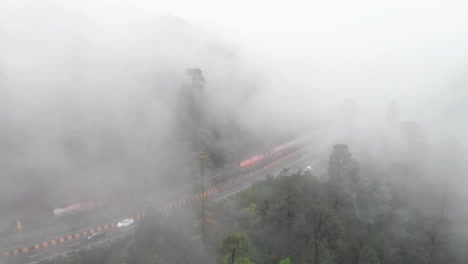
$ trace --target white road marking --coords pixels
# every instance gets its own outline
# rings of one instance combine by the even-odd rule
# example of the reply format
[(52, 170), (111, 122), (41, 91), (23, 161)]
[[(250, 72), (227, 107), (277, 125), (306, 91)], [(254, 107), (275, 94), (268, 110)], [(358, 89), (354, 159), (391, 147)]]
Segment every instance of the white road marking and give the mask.
[(39, 256), (43, 254), (44, 253), (40, 253), (35, 255), (29, 256), (27, 257), (30, 258), (31, 258)]
[(46, 238), (46, 240), (50, 240), (60, 237), (58, 236), (51, 236), (53, 237)]
[(67, 247), (72, 247), (77, 245), (81, 243), (80, 242), (66, 246)]
[[(238, 193), (237, 189), (245, 189), (251, 186), (253, 182), (256, 182), (261, 180), (265, 178), (267, 174), (268, 173), (261, 173), (262, 171), (263, 170), (259, 170), (253, 175), (251, 176), (256, 176), (257, 174), (264, 174), (259, 177), (253, 177), (253, 180), (249, 182), (250, 181), (240, 181), (241, 185), (240, 186), (238, 185), (231, 189), (231, 191), (233, 190), (236, 192), (217, 198), (219, 199), (214, 199), (217, 200), (222, 199)], [(314, 155), (310, 154), (305, 157), (304, 157), (297, 160), (290, 164), (288, 166), (292, 166)], [(279, 166), (274, 166), (270, 172), (273, 171), (279, 171), (277, 167)], [(41, 253), (31, 256), (28, 257), (31, 258), (42, 255), (44, 253)], [(67, 247), (72, 247), (80, 244), (80, 242), (74, 244), (66, 246)], [(80, 229), (80, 231), (91, 228), (89, 227), (85, 228)], [(132, 229), (136, 226), (132, 225), (129, 227)], [(132, 233), (124, 233), (124, 235), (130, 234)], [(59, 236), (57, 236), (49, 238), (50, 239), (54, 238)], [(222, 192), (226, 191), (223, 188)], [(123, 218), (118, 218), (118, 219), (122, 219)], [(281, 162), (280, 164), (277, 165), (281, 165)], [(117, 221), (117, 219), (116, 220), (113, 221)], [(19, 247), (14, 247), (17, 248)]]

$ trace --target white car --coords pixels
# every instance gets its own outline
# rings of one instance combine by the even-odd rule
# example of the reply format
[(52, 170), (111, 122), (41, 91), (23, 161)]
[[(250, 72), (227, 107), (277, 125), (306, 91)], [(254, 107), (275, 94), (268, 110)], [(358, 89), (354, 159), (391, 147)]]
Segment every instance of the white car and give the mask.
[(135, 222), (131, 219), (125, 219), (117, 223), (117, 227), (120, 228), (127, 227), (133, 224)]
[(311, 168), (313, 167), (310, 166), (306, 167), (307, 168), (303, 171), (307, 172), (305, 171), (310, 171), (313, 169)]

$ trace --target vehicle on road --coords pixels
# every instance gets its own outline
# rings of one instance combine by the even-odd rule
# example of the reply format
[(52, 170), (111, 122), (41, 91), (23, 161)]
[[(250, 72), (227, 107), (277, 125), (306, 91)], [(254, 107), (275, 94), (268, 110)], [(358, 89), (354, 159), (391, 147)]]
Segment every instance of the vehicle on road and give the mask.
[(87, 240), (89, 241), (93, 241), (103, 237), (107, 234), (104, 232), (96, 232), (94, 233), (89, 236), (88, 236)]
[(311, 168), (313, 167), (309, 166), (307, 167), (306, 167), (305, 171), (310, 171), (313, 169)]
[(117, 223), (117, 227), (120, 228), (127, 227), (133, 224), (135, 222), (131, 219), (125, 219)]

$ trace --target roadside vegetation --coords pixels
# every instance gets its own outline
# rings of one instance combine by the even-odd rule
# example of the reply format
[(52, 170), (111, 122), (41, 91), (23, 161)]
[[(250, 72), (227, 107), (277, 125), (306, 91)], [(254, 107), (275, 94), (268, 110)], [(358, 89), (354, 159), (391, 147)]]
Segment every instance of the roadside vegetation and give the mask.
[[(463, 246), (467, 244), (457, 232), (446, 210), (437, 206), (440, 210), (428, 211), (418, 207), (418, 203), (405, 196), (397, 183), (382, 177), (386, 172), (374, 164), (360, 163), (353, 158), (348, 146), (341, 144), (335, 146), (329, 158), (328, 177), (318, 177), (310, 172), (299, 170), (291, 176), (270, 176), (234, 197), (215, 203), (206, 200), (202, 211), (201, 203), (195, 207), (195, 213), (189, 215), (185, 209), (162, 214), (151, 213), (138, 224), (136, 233), (132, 238), (109, 245), (105, 245), (71, 257), (59, 263), (106, 263), (110, 264), (169, 263), (223, 263), (227, 264), (268, 263), (276, 264), (299, 263), (323, 264), (328, 263), (345, 263), (368, 264), (399, 263), (417, 264), (436, 263), (467, 263), (468, 259)], [(434, 204), (438, 204), (437, 197), (426, 196)]]

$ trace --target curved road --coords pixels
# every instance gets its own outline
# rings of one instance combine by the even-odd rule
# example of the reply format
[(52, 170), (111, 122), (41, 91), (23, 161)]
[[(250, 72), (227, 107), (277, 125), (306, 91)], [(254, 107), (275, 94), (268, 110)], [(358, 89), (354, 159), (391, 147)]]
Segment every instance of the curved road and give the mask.
[[(42, 260), (62, 257), (67, 254), (72, 254), (79, 250), (84, 250), (97, 244), (131, 235), (135, 225), (128, 228), (119, 229), (115, 227), (118, 219), (105, 224), (97, 225), (93, 227), (83, 228), (74, 232), (65, 234), (47, 237), (42, 235), (45, 239), (27, 246), (21, 246), (7, 249), (0, 260), (0, 263), (37, 263)], [(275, 161), (254, 173), (244, 174), (223, 184), (218, 185), (204, 192), (191, 196), (179, 196), (181, 198), (165, 204), (155, 209), (161, 211), (170, 210), (182, 207), (209, 196), (210, 199), (219, 200), (237, 193), (250, 186), (256, 181), (263, 179), (268, 174), (277, 174), (282, 168), (292, 166), (297, 163), (309, 159), (315, 154), (320, 154), (329, 153), (328, 149), (336, 138), (341, 138), (328, 133), (326, 137), (330, 140), (321, 140), (317, 142), (312, 146), (305, 147), (299, 151), (288, 155)], [(89, 243), (85, 238), (91, 233), (95, 232), (104, 230), (108, 233), (104, 239)], [(136, 222), (145, 216), (144, 212), (136, 213), (131, 216)], [(318, 160), (314, 156), (313, 159), (307, 162), (305, 166), (312, 165), (312, 160)], [(171, 194), (178, 193), (183, 193), (170, 190)], [(187, 187), (182, 187), (180, 191), (187, 189)]]

